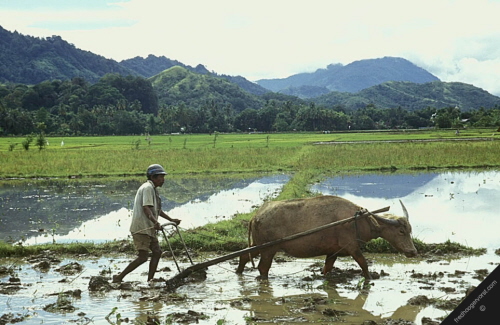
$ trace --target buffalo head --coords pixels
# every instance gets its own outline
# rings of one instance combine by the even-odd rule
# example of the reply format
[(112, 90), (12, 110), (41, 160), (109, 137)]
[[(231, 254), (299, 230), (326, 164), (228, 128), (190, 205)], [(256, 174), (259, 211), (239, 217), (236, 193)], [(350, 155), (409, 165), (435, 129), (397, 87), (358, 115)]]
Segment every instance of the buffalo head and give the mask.
[(413, 243), (413, 240), (411, 235), (412, 229), (409, 220), (409, 216), (404, 204), (400, 201), (404, 213), (404, 217), (390, 216), (374, 216), (379, 225), (380, 236), (386, 240), (396, 249), (407, 257), (413, 257), (417, 255), (417, 251)]

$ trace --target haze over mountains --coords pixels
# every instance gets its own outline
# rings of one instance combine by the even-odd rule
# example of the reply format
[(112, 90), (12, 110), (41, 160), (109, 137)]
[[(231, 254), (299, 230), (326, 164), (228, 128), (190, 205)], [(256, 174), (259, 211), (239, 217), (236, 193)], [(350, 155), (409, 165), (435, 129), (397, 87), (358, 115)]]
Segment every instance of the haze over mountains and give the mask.
[[(231, 104), (237, 110), (256, 105), (264, 100), (261, 96), (271, 91), (328, 106), (340, 105), (348, 109), (357, 109), (371, 104), (383, 107), (402, 107), (411, 111), (431, 106), (437, 108), (451, 106), (459, 106), (463, 110), (500, 105), (500, 98), (474, 86), (461, 83), (443, 83), (435, 76), (405, 59), (389, 57), (356, 61), (344, 66), (339, 64), (331, 64), (325, 69), (320, 69), (310, 73), (302, 73), (280, 79), (264, 79), (254, 83), (240, 76), (221, 75), (207, 70), (202, 64), (192, 67), (164, 56), (158, 57), (150, 54), (147, 58), (136, 57), (118, 62), (77, 48), (57, 36), (42, 38), (27, 36), (14, 32), (10, 32), (0, 27), (0, 83), (18, 83), (32, 85), (48, 80), (65, 80), (80, 77), (92, 83), (96, 82), (104, 75), (112, 73), (150, 78), (155, 88), (161, 90), (158, 97), (165, 102), (175, 102), (181, 97), (189, 102), (198, 103), (211, 97), (218, 98)], [(207, 75), (211, 78), (200, 78), (195, 75)]]
[(312, 97), (316, 97), (333, 91), (354, 93), (367, 88), (389, 81), (402, 81), (420, 83), (439, 81), (439, 79), (425, 70), (402, 58), (385, 57), (378, 59), (371, 59), (356, 61), (344, 66), (340, 64), (331, 64), (325, 69), (319, 69), (312, 73), (304, 73), (293, 75), (287, 78), (281, 79), (265, 79), (257, 81), (258, 84), (274, 92), (279, 92), (305, 98)]

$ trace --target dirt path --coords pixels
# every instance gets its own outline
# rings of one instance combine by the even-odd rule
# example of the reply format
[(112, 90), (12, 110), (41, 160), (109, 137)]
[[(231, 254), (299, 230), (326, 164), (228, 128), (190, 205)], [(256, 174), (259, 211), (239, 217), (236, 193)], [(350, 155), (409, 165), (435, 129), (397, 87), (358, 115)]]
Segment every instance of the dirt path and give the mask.
[(489, 137), (475, 137), (473, 138), (451, 138), (429, 139), (421, 139), (399, 140), (376, 140), (354, 141), (327, 141), (315, 142), (312, 144), (319, 145), (327, 145), (348, 144), (358, 144), (381, 143), (408, 143), (431, 142), (442, 142), (465, 141), (495, 141), (500, 140), (499, 138)]

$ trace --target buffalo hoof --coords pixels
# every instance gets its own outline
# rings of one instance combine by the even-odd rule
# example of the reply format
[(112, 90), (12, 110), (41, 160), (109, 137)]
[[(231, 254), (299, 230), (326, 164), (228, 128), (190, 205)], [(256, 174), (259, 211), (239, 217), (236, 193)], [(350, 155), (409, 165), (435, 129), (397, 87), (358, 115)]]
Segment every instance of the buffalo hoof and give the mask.
[(414, 257), (418, 256), (418, 252), (415, 250), (416, 251), (412, 251), (404, 253), (404, 254), (407, 258)]

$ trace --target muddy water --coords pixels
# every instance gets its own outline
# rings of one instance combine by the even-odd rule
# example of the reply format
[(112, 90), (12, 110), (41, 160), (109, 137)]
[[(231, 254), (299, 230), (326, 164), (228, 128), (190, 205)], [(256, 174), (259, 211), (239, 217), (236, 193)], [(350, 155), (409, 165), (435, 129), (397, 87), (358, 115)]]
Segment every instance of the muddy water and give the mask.
[[(370, 270), (382, 276), (373, 281), (371, 287), (362, 287), (359, 268), (351, 258), (340, 258), (335, 265), (338, 269), (327, 277), (319, 276), (323, 259), (292, 259), (280, 255), (271, 268), (269, 282), (256, 282), (257, 271), (248, 266), (242, 277), (234, 273), (236, 260), (209, 267), (205, 281), (191, 282), (178, 288), (174, 294), (167, 293), (160, 281), (152, 289), (145, 284), (147, 264), (125, 278), (133, 285), (127, 290), (115, 288), (108, 292), (98, 294), (88, 290), (90, 278), (98, 275), (109, 276), (123, 270), (131, 257), (64, 258), (52, 263), (48, 269), (37, 269), (35, 260), (30, 262), (8, 259), (0, 259), (0, 265), (12, 270), (11, 274), (0, 274), (0, 316), (10, 313), (23, 319), (22, 324), (58, 324), (68, 322), (83, 324), (115, 324), (128, 322), (145, 323), (154, 316), (163, 324), (168, 323), (230, 324), (263, 323), (300, 324), (313, 322), (359, 324), (369, 319), (380, 324), (388, 318), (421, 324), (424, 316), (436, 320), (450, 312), (450, 305), (455, 305), (469, 286), (478, 284), (500, 261), (494, 251), (500, 244), (495, 232), (500, 224), (495, 215), (496, 201), (500, 196), (500, 178), (497, 172), (487, 171), (470, 173), (364, 175), (329, 179), (314, 186), (313, 190), (327, 194), (334, 194), (348, 198), (370, 209), (391, 206), (391, 212), (400, 214), (399, 199), (403, 201), (409, 210), (415, 236), (429, 242), (441, 242), (448, 239), (476, 247), (488, 247), (487, 255), (455, 259), (431, 256), (409, 259), (399, 256), (368, 255)], [(70, 299), (76, 311), (64, 312), (45, 311), (44, 307), (57, 301), (57, 293), (80, 289), (82, 295)], [(158, 277), (170, 278), (178, 272), (170, 257), (163, 257), (160, 263)], [(56, 269), (78, 262), (84, 269), (66, 276)], [(409, 300), (418, 296), (427, 297), (428, 303), (408, 304)], [(20, 284), (7, 285), (12, 278), (20, 278)], [(213, 257), (194, 257), (196, 263)], [(19, 290), (9, 292), (5, 289), (13, 286)], [(182, 260), (181, 267), (189, 266), (188, 261)]]
[[(143, 181), (142, 179), (129, 179), (109, 181), (103, 180), (68, 180), (53, 179), (49, 180), (12, 180), (0, 183), (0, 240), (15, 242), (20, 240), (25, 244), (39, 244), (49, 242), (59, 243), (88, 241), (97, 242), (126, 239), (129, 233), (132, 204), (137, 189)], [(182, 228), (191, 228), (230, 217), (235, 214), (249, 212), (265, 200), (276, 195), (290, 177), (286, 175), (266, 175), (266, 176), (214, 178), (168, 179), (159, 191), (162, 198), (163, 209), (171, 216), (182, 220)]]
[(430, 173), (361, 175), (357, 176), (328, 178), (323, 182), (313, 186), (312, 190), (324, 194), (338, 195), (357, 203), (371, 210), (390, 205), (390, 213), (403, 215), (399, 200), (405, 204), (409, 212), (414, 236), (426, 242), (442, 242), (449, 240), (473, 247), (500, 248), (500, 237), (497, 230), (500, 225), (497, 209), (497, 203), (500, 198), (500, 171), (466, 171), (464, 172), (450, 172)]
[[(187, 284), (178, 288), (174, 294), (169, 294), (165, 291), (163, 282), (157, 282), (154, 288), (148, 287), (145, 282), (147, 267), (143, 265), (126, 280), (133, 285), (131, 289), (119, 290), (116, 285), (111, 291), (103, 293), (90, 292), (88, 288), (91, 276), (119, 272), (129, 262), (129, 258), (103, 258), (63, 259), (46, 271), (37, 270), (32, 264), (9, 259), (2, 260), (2, 266), (14, 267), (16, 276), (21, 280), (18, 291), (0, 294), (0, 304), (3, 315), (9, 313), (24, 317), (24, 324), (58, 324), (69, 322), (101, 324), (116, 323), (118, 319), (134, 320), (138, 323), (147, 321), (148, 316), (155, 315), (164, 323), (173, 315), (179, 315), (177, 325), (192, 311), (204, 316), (196, 319), (198, 324), (215, 324), (222, 319), (227, 324), (258, 323), (277, 323), (290, 324), (310, 322), (361, 324), (366, 320), (381, 322), (386, 318), (410, 320), (420, 325), (423, 317), (437, 319), (446, 315), (448, 310), (425, 305), (407, 305), (408, 300), (420, 295), (446, 302), (461, 298), (470, 284), (479, 283), (477, 270), (493, 268), (490, 263), (498, 263), (498, 258), (486, 256), (455, 260), (440, 260), (428, 261), (420, 259), (409, 261), (400, 257), (369, 255), (368, 259), (372, 261), (371, 271), (386, 274), (374, 282), (372, 288), (364, 289), (359, 286), (361, 276), (356, 265), (349, 258), (342, 258), (335, 264), (339, 268), (332, 277), (319, 276), (322, 261), (314, 259), (290, 260), (284, 257), (273, 265), (269, 282), (256, 282), (257, 270), (248, 269), (243, 276), (236, 275), (234, 261), (226, 262), (209, 268), (206, 280)], [(71, 305), (77, 309), (70, 312), (45, 312), (46, 307), (58, 301), (57, 294), (70, 290), (81, 290), (80, 297), (70, 297)], [(167, 258), (163, 258), (159, 266), (158, 277), (168, 278), (176, 274), (175, 265)], [(55, 270), (71, 263), (81, 263), (83, 272), (72, 275), (64, 275)], [(2, 277), (2, 290), (6, 290), (10, 276)], [(180, 267), (188, 267), (189, 263), (183, 263)]]

